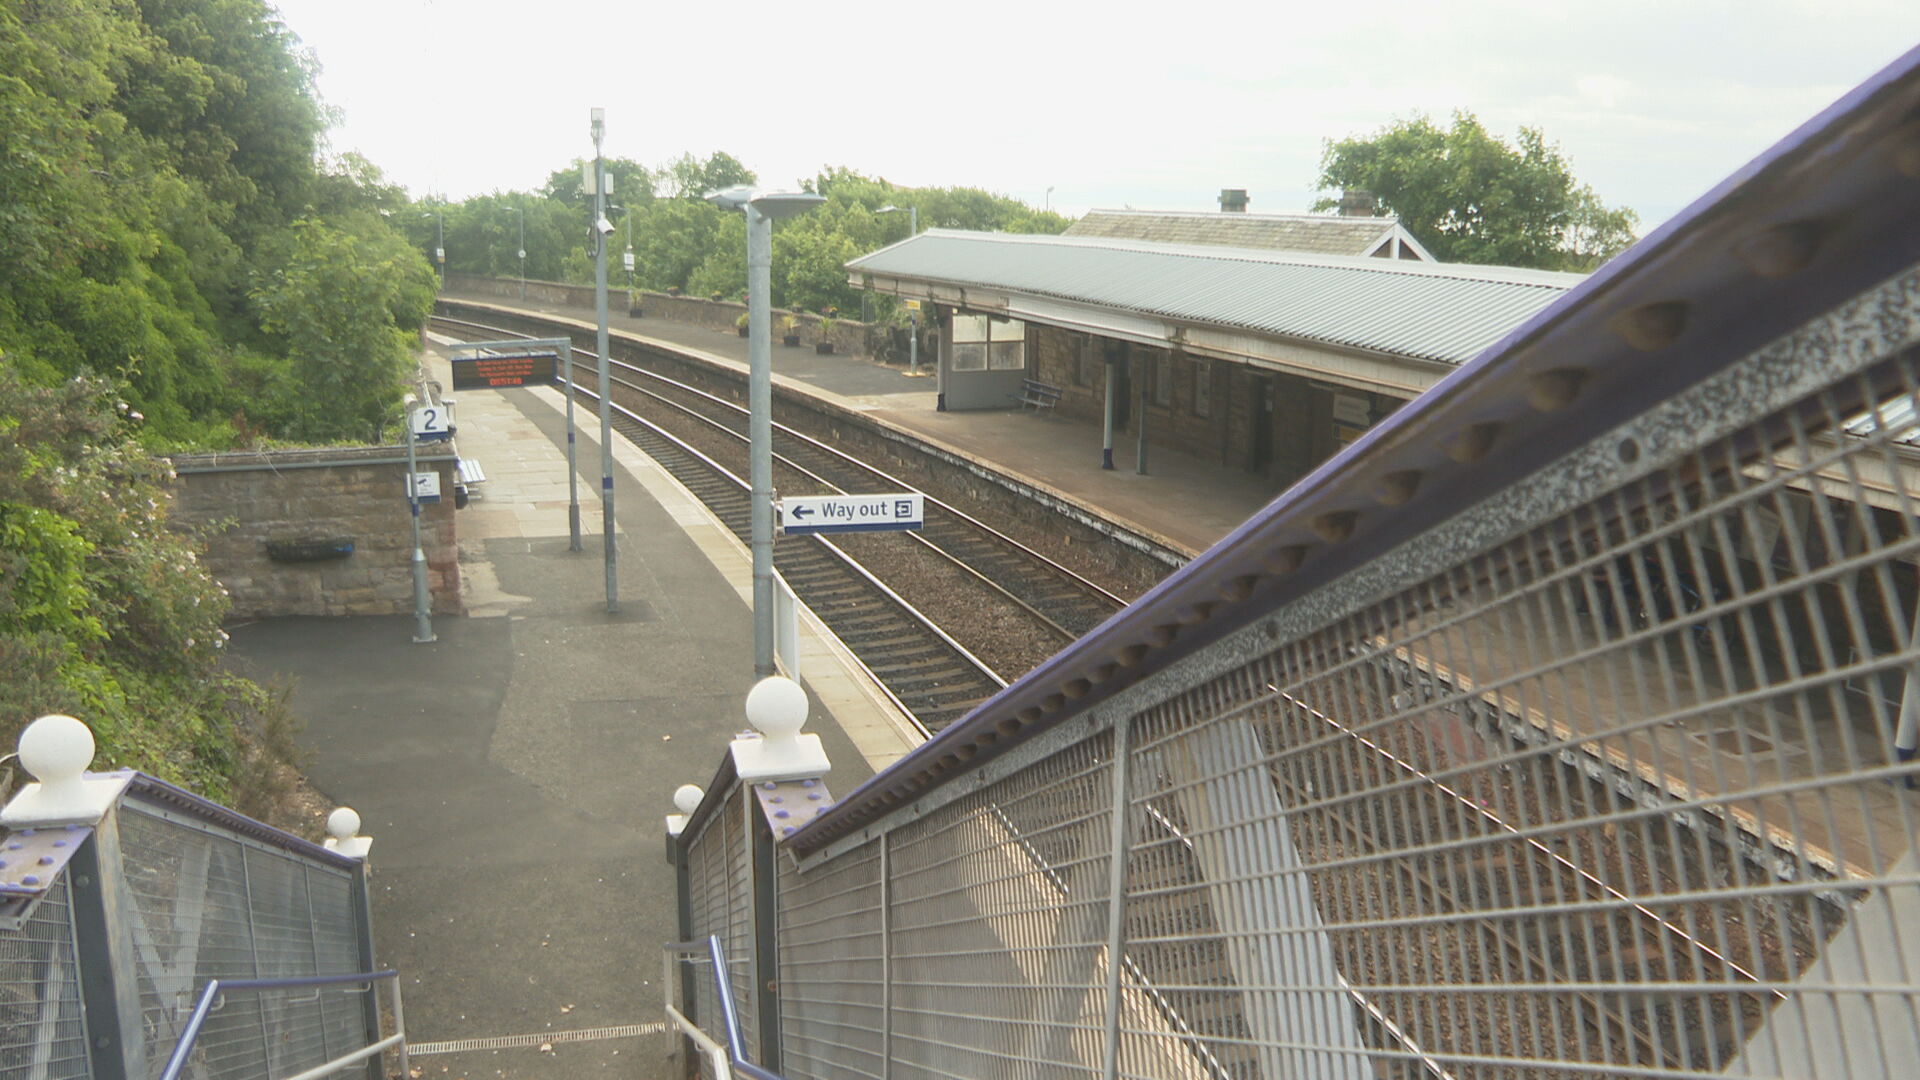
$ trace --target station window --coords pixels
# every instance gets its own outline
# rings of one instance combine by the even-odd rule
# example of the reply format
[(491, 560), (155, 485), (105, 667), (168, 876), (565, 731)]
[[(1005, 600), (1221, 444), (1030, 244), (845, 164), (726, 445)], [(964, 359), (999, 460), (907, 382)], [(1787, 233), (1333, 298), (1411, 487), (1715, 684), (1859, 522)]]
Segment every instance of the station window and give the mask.
[(1072, 346), (1075, 383), (1080, 386), (1094, 386), (1098, 380), (1099, 360), (1089, 335), (1077, 334), (1071, 338)]
[(1192, 412), (1195, 417), (1206, 418), (1210, 416), (1211, 408), (1211, 389), (1212, 367), (1207, 361), (1194, 361), (1192, 365), (1193, 382), (1192, 403)]
[(1026, 366), (1026, 327), (1023, 321), (969, 314), (955, 314), (952, 319), (953, 350), (952, 367), (954, 371), (1023, 370)]

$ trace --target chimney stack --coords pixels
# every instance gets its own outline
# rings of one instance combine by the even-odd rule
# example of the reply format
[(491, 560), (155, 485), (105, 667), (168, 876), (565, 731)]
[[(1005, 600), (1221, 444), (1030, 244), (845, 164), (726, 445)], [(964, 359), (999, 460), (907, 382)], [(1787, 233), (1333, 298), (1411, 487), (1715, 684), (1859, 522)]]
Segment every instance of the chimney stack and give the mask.
[(1219, 200), (1221, 212), (1226, 213), (1246, 213), (1249, 201), (1247, 191), (1243, 189), (1221, 189)]
[(1350, 189), (1343, 191), (1339, 208), (1339, 216), (1354, 217), (1377, 217), (1378, 199), (1373, 193), (1362, 190)]

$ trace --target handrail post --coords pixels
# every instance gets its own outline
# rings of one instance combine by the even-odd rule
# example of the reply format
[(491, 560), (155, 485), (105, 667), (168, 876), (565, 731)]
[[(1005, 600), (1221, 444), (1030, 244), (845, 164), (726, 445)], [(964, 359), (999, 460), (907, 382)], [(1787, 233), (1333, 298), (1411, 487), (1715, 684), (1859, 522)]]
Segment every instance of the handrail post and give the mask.
[[(407, 1080), (410, 1076), (410, 1058), (405, 1033), (404, 1011), (402, 999), (401, 980), (397, 977), (390, 980), (393, 1012), (395, 1020), (395, 1032), (400, 1040), (397, 1045), (398, 1067), (398, 1074), (401, 1080)], [(370, 984), (368, 990), (368, 998), (377, 1001), (377, 987)], [(380, 1062), (380, 1055), (371, 1059), (377, 1066)]]
[[(363, 858), (353, 872), (352, 897), (357, 922), (356, 959), (361, 971), (376, 971), (371, 917), (371, 902), (367, 863)], [(377, 1041), (382, 1037), (377, 988), (370, 985), (368, 993), (362, 997), (363, 1019), (367, 1041)], [(384, 1066), (377, 1054), (367, 1062), (368, 1080), (385, 1080)], [(398, 978), (394, 981), (396, 1031), (404, 1032), (399, 1013)], [(401, 1073), (403, 1080), (406, 1074), (404, 1068)]]
[(135, 968), (129, 904), (122, 876), (116, 812), (109, 812), (94, 828), (93, 834), (79, 847), (67, 869), (75, 936), (75, 950), (92, 1080), (138, 1080), (149, 1075)]
[[(668, 843), (677, 878), (677, 939), (684, 942), (694, 939), (689, 838), (684, 835), (668, 837)], [(701, 1021), (697, 1011), (697, 988), (696, 977), (690, 965), (683, 960), (675, 965), (680, 986), (680, 999), (687, 1017), (696, 1024)], [(693, 1038), (682, 1033), (683, 1061), (688, 1080), (692, 1080), (699, 1072), (698, 1057), (699, 1049)], [(669, 993), (668, 986), (662, 985), (663, 994)]]
[(727, 972), (725, 953), (718, 934), (708, 936), (709, 954), (716, 981), (716, 1001), (722, 1014), (723, 1027), (728, 1043), (728, 1053), (733, 1060), (745, 1060), (744, 1048), (737, 1012), (737, 1004), (733, 998), (730, 981)]

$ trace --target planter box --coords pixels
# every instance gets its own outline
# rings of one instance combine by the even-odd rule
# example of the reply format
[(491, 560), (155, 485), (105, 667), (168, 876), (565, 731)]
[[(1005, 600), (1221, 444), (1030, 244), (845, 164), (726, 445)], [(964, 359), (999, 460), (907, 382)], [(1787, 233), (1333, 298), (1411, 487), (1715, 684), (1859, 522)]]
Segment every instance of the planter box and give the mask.
[(644, 309), (640, 307), (630, 307), (628, 313), (629, 317), (634, 318), (642, 318), (644, 315)]
[(798, 347), (801, 343), (801, 337), (797, 334), (789, 334), (783, 336), (782, 341), (784, 346), (789, 347)]
[(834, 353), (835, 349), (834, 343), (829, 341), (817, 342), (815, 348), (818, 355), (830, 355)]
[(272, 561), (293, 563), (325, 561), (350, 557), (355, 551), (355, 537), (313, 537), (264, 541), (268, 556)]
[(749, 335), (750, 327), (737, 327), (738, 336), (743, 337), (748, 337)]

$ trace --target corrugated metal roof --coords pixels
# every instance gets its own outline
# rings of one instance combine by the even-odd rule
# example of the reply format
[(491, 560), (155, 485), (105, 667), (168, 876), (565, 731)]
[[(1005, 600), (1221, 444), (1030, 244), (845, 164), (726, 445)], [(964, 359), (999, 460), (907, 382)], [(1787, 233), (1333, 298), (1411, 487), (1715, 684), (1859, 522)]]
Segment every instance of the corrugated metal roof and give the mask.
[[(985, 762), (1119, 703), (1131, 715), (1149, 702), (1121, 697), (1208, 648), (1271, 618), (1330, 582), (1371, 565), (1490, 496), (1525, 484), (1538, 468), (1608, 436), (1617, 426), (1692, 388), (1806, 323), (1845, 309), (1867, 291), (1903, 287), (1920, 249), (1920, 188), (1911, 175), (1913, 119), (1920, 114), (1920, 48), (1915, 48), (1770, 148), (1424, 396), (1386, 418), (1199, 558), (895, 764), (863, 783), (786, 843), (806, 858), (948, 784), (967, 784)], [(1756, 272), (1752, 245), (1780, 227), (1813, 227), (1820, 242), (1809, 263), (1775, 275)], [(1887, 313), (1865, 304), (1830, 347), (1896, 349), (1909, 339), (1898, 303)], [(1614, 328), (1620, 316), (1657, 306), (1686, 313), (1680, 338), (1660, 348), (1638, 347)], [(1574, 408), (1546, 409), (1537, 401), (1535, 375), (1551, 368), (1591, 374)], [(1850, 399), (1872, 390), (1845, 380), (1827, 391), (1864, 431), (1905, 422), (1891, 400), (1874, 409)], [(1449, 456), (1450, 438), (1497, 422), (1503, 451), (1464, 463)], [(1421, 477), (1413, 499), (1389, 508), (1379, 499), (1383, 481), (1396, 475)], [(1345, 539), (1329, 543), (1321, 526), (1332, 513), (1354, 515)]]
[(1456, 364), (1465, 362), (1583, 279), (1581, 275), (1491, 267), (1420, 263), (1365, 258), (1059, 236), (1014, 235), (932, 230), (846, 264), (853, 272), (1038, 295), (1262, 334)]
[(1217, 212), (1177, 212), (1095, 209), (1078, 219), (1063, 235), (1078, 237), (1136, 240), (1158, 243), (1223, 246), (1367, 257), (1395, 232), (1396, 217), (1346, 217), (1330, 215), (1279, 215)]

